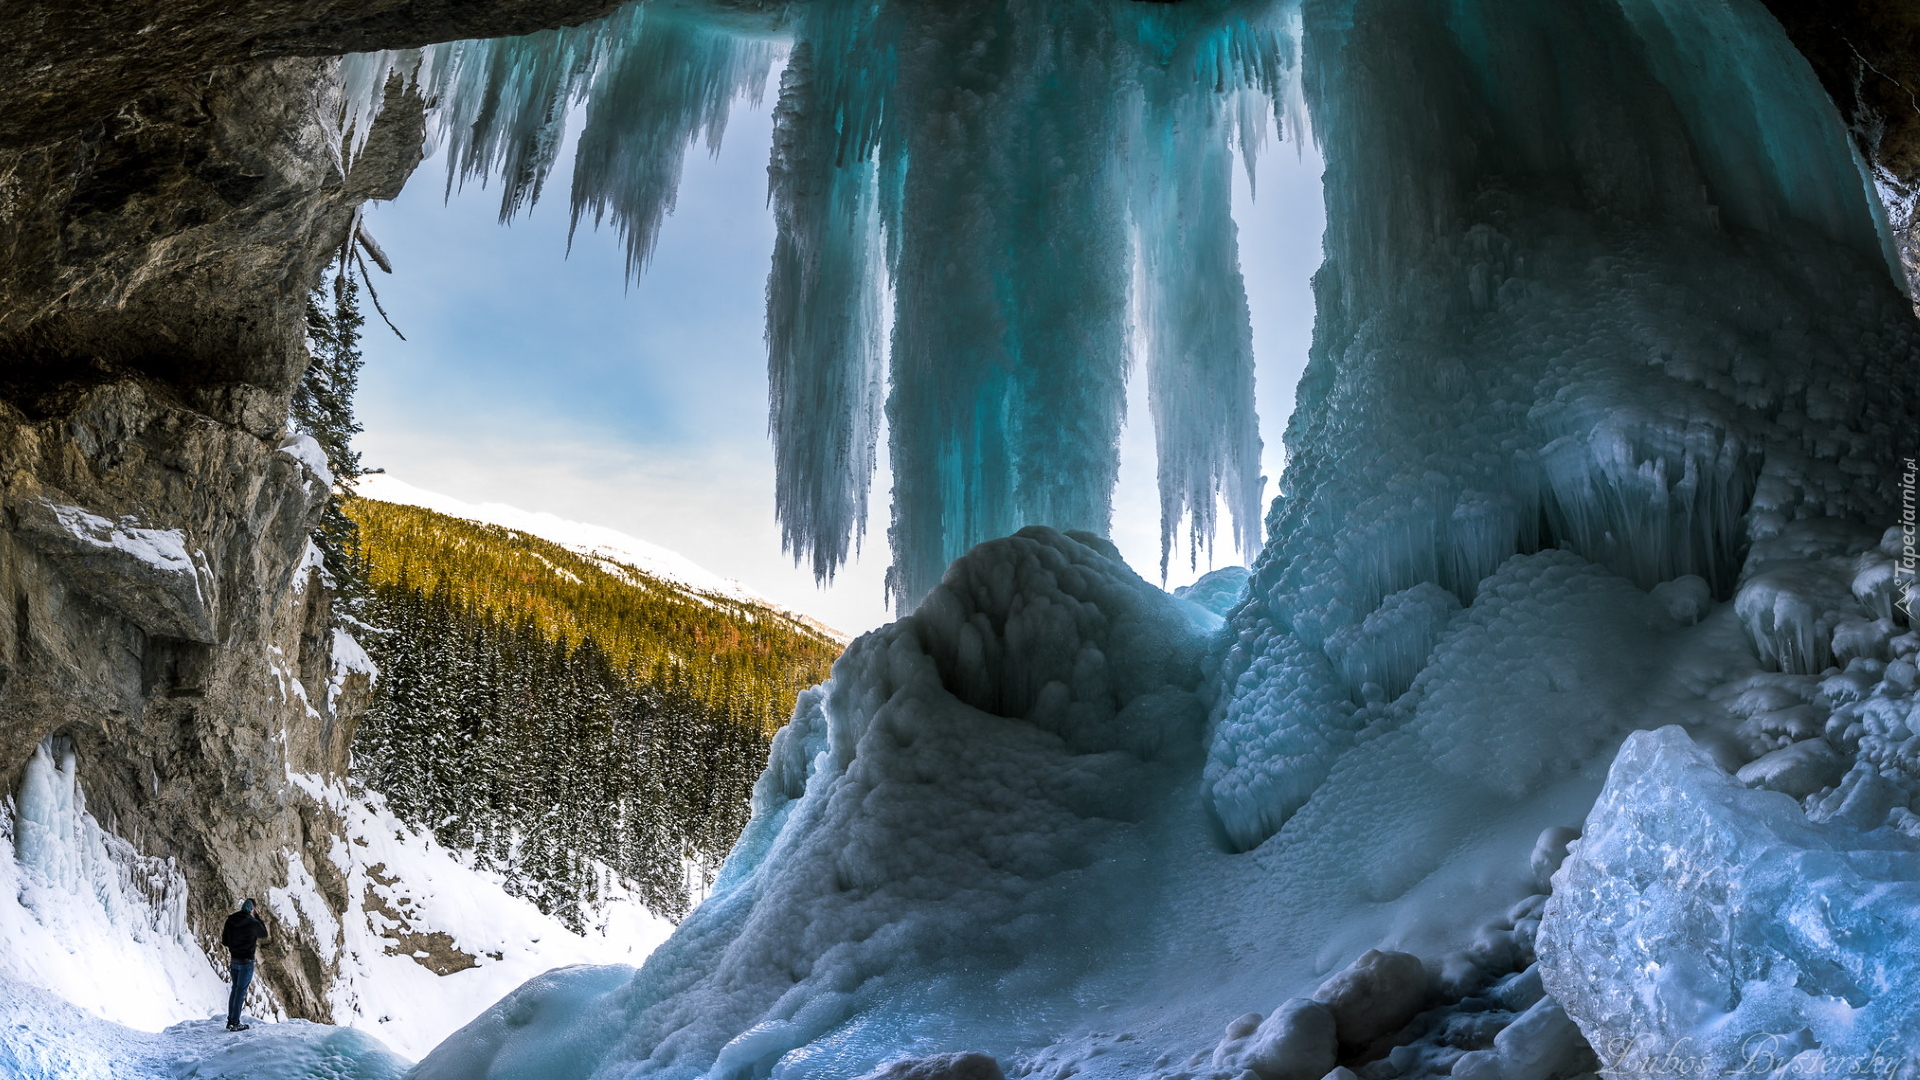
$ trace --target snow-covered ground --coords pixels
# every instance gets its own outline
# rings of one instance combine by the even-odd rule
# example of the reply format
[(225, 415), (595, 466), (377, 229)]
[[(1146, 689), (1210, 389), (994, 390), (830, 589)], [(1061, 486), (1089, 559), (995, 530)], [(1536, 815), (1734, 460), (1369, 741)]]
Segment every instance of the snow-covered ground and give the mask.
[(227, 1033), (221, 1018), (195, 1019), (153, 1033), (104, 1020), (39, 987), (0, 977), (0, 1074), (11, 1080), (387, 1080), (398, 1080), (410, 1063), (357, 1029), (297, 1021), (264, 1024), (256, 1019), (248, 1032)]
[[(407, 1056), (418, 1057), (522, 983), (550, 969), (571, 964), (639, 964), (674, 928), (610, 881), (596, 910), (585, 913), (595, 929), (589, 937), (575, 934), (525, 900), (506, 894), (499, 877), (471, 866), (462, 853), (451, 851), (390, 814), (379, 796), (297, 775), (294, 781), (345, 819), (347, 840), (328, 855), (346, 877), (353, 908), (339, 930), (341, 978), (336, 981), (332, 1009), (340, 1022), (370, 1031)], [(270, 913), (286, 921), (329, 917), (316, 885), (297, 876), (267, 898)]]

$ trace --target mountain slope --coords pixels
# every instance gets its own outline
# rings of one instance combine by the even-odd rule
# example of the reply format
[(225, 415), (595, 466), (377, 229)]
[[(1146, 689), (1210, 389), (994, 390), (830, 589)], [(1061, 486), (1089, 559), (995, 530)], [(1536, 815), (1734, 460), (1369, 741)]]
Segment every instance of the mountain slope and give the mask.
[(767, 739), (789, 714), (798, 691), (825, 679), (840, 645), (786, 613), (733, 596), (707, 592), (516, 530), (364, 497), (348, 500), (347, 511), (359, 527), (358, 570), (368, 584), (366, 645), (383, 674), (354, 742), (354, 773), (388, 798), (396, 813), (504, 875), (511, 889), (577, 928), (595, 919), (599, 898), (610, 891), (635, 890), (656, 913), (672, 918), (685, 912), (702, 877), (717, 867), (746, 821), (748, 792), (766, 760)]

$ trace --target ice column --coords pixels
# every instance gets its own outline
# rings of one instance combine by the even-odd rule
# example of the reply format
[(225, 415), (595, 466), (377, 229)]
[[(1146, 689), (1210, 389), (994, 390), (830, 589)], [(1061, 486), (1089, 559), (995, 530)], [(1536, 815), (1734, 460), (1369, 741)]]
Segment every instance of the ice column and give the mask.
[[(1231, 141), (1245, 92), (1271, 93), (1291, 52), (1270, 25), (1271, 5), (1192, 4), (1176, 9), (1099, 0), (857, 4), (823, 0), (805, 10), (783, 103), (772, 179), (782, 235), (769, 288), (774, 428), (782, 478), (780, 507), (790, 546), (829, 575), (859, 530), (870, 466), (862, 451), (872, 374), (870, 268), (884, 259), (894, 297), (887, 406), (893, 487), (891, 594), (909, 607), (973, 544), (1031, 523), (1106, 532), (1136, 328), (1148, 354), (1167, 540), (1189, 516), (1196, 541), (1212, 536), (1216, 493), (1226, 493), (1243, 547), (1256, 538), (1260, 481), (1247, 314), (1230, 211)], [(864, 237), (872, 254), (864, 266), (850, 251)], [(863, 215), (869, 202), (879, 213), (878, 233)]]
[(1346, 0), (1305, 6), (1306, 94), (1326, 154), (1327, 262), (1315, 279), (1319, 322), (1288, 437), (1289, 463), (1274, 529), (1241, 612), (1208, 775), (1213, 807), (1235, 844), (1251, 846), (1272, 833), (1311, 794), (1350, 735), (1405, 689), (1447, 620), (1441, 589), (1469, 606), (1483, 577), (1512, 553), (1564, 547), (1645, 587), (1693, 573), (1730, 596), (1747, 546), (1804, 517), (1886, 518), (1891, 456), (1915, 441), (1915, 325), (1897, 290), (1866, 185), (1838, 118), (1810, 70), (1757, 0), (1707, 5), (1651, 0), (1583, 0), (1546, 6), (1525, 0)]

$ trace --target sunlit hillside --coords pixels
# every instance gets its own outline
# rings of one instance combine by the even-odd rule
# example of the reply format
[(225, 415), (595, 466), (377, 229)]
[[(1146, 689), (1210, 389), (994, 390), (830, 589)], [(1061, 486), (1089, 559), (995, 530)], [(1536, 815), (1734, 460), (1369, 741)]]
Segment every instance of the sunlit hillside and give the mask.
[(766, 758), (767, 740), (790, 713), (797, 692), (826, 678), (839, 644), (788, 613), (658, 579), (608, 558), (584, 555), (526, 533), (397, 504), (356, 497), (345, 505), (358, 530), (357, 560), (368, 594), (361, 606), (367, 647), (381, 670), (375, 700), (354, 739), (354, 772), (386, 796), (399, 814), (507, 876), (512, 887), (571, 922), (589, 921), (612, 879), (639, 890), (656, 912), (673, 918), (684, 912), (702, 877), (715, 869), (746, 822), (748, 793)]

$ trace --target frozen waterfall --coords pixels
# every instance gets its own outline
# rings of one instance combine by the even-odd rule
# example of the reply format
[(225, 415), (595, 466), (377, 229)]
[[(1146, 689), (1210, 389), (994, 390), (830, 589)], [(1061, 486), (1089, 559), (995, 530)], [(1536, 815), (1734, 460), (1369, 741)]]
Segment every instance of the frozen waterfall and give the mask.
[[(1863, 895), (1914, 846), (1916, 638), (1892, 601), (1897, 462), (1920, 446), (1919, 335), (1871, 189), (1829, 99), (1759, 0), (1331, 0), (1147, 4), (1124, 0), (812, 0), (764, 17), (752, 5), (662, 5), (660, 51), (621, 103), (595, 98), (657, 9), (539, 38), (357, 62), (368, 87), (397, 64), (453, 88), (455, 162), (506, 179), (508, 212), (536, 190), (574, 96), (590, 90), (585, 122), (639, 126), (587, 139), (668, 147), (642, 165), (582, 156), (575, 206), (610, 207), (643, 261), (674, 160), (787, 45), (771, 174), (779, 236), (767, 299), (779, 505), (789, 547), (828, 576), (859, 540), (883, 417), (892, 440), (894, 596), (914, 613), (856, 643), (778, 737), (748, 827), (710, 898), (639, 971), (575, 968), (532, 981), (424, 1059), (418, 1077), (751, 1079), (860, 1076), (896, 1060), (983, 1050), (1011, 1075), (1300, 1080), (1549, 1080), (1618, 1060), (1599, 1042), (1647, 1005), (1689, 1010), (1672, 1037), (1737, 1016), (1814, 1016), (1832, 1032), (1878, 996), (1874, 1025), (1912, 1000), (1920, 963), (1856, 964), (1874, 941), (1760, 935), (1771, 954), (1683, 933), (1635, 944), (1655, 960), (1692, 948), (1707, 971), (1752, 973), (1756, 998), (1648, 982), (1625, 954), (1570, 986), (1566, 956), (1609, 951), (1572, 928), (1722, 926), (1725, 909), (1666, 902), (1696, 876), (1803, 904), (1794, 880), (1730, 866), (1725, 835), (1785, 866), (1837, 856), (1867, 867), (1844, 882)], [(1244, 545), (1260, 514), (1245, 295), (1226, 186), (1269, 109), (1299, 96), (1325, 151), (1328, 218), (1315, 339), (1260, 560), (1227, 618), (1151, 587), (1103, 540), (1129, 366), (1145, 363), (1159, 448), (1163, 539), (1204, 538), (1223, 492)], [(1638, 736), (1608, 775), (1631, 731), (1673, 725), (1703, 749)], [(1820, 977), (1787, 991), (1803, 961)]]

